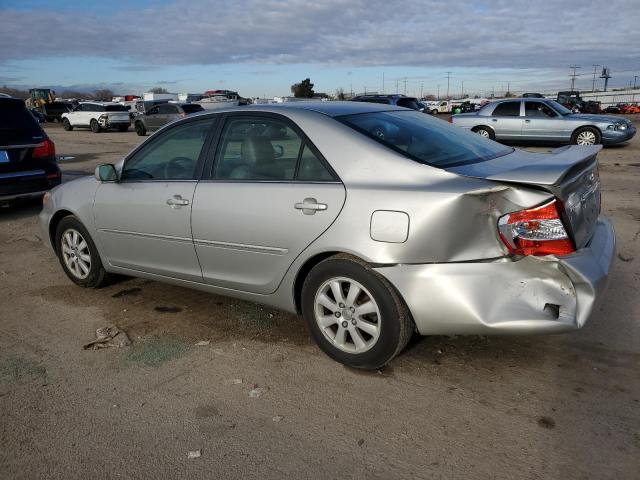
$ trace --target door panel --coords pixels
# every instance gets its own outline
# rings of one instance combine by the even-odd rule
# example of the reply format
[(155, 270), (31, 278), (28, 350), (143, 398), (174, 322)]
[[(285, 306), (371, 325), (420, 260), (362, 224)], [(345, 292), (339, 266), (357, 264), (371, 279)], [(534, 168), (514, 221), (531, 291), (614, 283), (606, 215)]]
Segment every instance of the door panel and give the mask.
[[(95, 219), (100, 243), (108, 260), (111, 265), (194, 281), (202, 281), (201, 271), (192, 241), (190, 224), (191, 206), (196, 181), (173, 182), (105, 182), (100, 185), (96, 194), (94, 208)], [(168, 201), (172, 203), (190, 203), (187, 205), (168, 205)]]
[[(192, 226), (195, 248), (202, 267), (204, 282), (217, 286), (262, 294), (274, 292), (294, 259), (312, 242), (328, 228), (340, 212), (345, 199), (344, 185), (338, 183), (316, 184), (259, 182), (200, 182), (196, 188), (192, 218)], [(326, 210), (312, 211), (295, 208), (306, 199), (316, 199), (318, 204), (326, 204)]]

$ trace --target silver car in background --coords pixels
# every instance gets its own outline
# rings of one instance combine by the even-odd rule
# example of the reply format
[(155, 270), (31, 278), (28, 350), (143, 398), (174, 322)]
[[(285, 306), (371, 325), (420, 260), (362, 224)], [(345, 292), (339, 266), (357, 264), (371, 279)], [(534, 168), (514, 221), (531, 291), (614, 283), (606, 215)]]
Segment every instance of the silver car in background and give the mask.
[(191, 114), (198, 113), (204, 111), (203, 107), (197, 104), (185, 103), (181, 104), (168, 102), (155, 105), (148, 109), (145, 113), (137, 115), (134, 120), (134, 129), (139, 136), (143, 136), (152, 131), (158, 130), (167, 124)]
[(303, 315), (317, 344), (333, 359), (358, 368), (379, 368), (402, 350), (415, 330), (421, 334), (528, 334), (566, 332), (583, 326), (603, 295), (616, 244), (612, 225), (600, 215), (600, 187), (597, 164), (598, 146), (561, 148), (549, 154), (528, 153), (507, 147), (415, 111), (393, 106), (356, 102), (301, 102), (289, 105), (263, 105), (215, 111), (186, 118), (161, 129), (116, 165), (99, 165), (94, 176), (65, 183), (46, 196), (39, 222), (68, 277), (79, 286), (99, 288), (112, 273), (136, 276), (261, 303)]
[(520, 99), (507, 99), (493, 102), (486, 105), (477, 112), (453, 115), (451, 120), (453, 124), (468, 129), (483, 136), (502, 142), (521, 141), (570, 143), (580, 145), (615, 144), (630, 140), (636, 134), (636, 128), (633, 123), (622, 117), (582, 114), (576, 114), (553, 100), (534, 98), (524, 98)]

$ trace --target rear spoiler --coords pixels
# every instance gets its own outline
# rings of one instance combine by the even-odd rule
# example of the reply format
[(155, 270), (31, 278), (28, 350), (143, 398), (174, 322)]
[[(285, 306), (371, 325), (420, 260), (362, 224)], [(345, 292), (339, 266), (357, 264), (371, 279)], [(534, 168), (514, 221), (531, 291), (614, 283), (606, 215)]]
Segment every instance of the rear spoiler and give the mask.
[(536, 153), (516, 150), (512, 153), (489, 160), (467, 165), (449, 168), (445, 170), (461, 175), (491, 180), (524, 184), (552, 186), (561, 184), (564, 180), (570, 178), (596, 163), (596, 155), (602, 148), (601, 144), (591, 146), (567, 146), (556, 149), (549, 153)]

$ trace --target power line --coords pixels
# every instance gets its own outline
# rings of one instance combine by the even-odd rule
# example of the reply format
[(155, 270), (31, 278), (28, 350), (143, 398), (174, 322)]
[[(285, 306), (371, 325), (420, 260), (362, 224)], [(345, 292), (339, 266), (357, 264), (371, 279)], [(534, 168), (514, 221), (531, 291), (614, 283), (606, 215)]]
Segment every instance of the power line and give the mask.
[(574, 65), (570, 65), (569, 68), (573, 69), (573, 71), (572, 75), (569, 76), (573, 79), (571, 79), (571, 91), (574, 91), (576, 75), (576, 69), (581, 68), (580, 66)]

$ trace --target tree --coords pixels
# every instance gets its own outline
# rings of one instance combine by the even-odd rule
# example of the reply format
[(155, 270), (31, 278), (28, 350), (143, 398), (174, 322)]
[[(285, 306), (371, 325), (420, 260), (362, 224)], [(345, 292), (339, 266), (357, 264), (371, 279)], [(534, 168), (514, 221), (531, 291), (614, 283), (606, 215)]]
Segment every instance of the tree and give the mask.
[(94, 98), (99, 101), (108, 101), (110, 102), (113, 98), (114, 94), (112, 90), (106, 89), (99, 89), (94, 92)]
[(0, 87), (0, 93), (4, 93), (9, 95), (12, 97), (22, 99), (24, 100), (30, 97), (28, 90), (22, 90), (14, 88), (9, 87), (5, 85), (6, 86)]
[(79, 99), (92, 100), (94, 97), (94, 95), (90, 93), (73, 90), (66, 90), (62, 92), (61, 92), (60, 96), (61, 98), (72, 99)]
[(168, 90), (162, 87), (155, 87), (149, 90), (150, 93), (161, 94), (165, 94), (169, 93)]
[(291, 85), (291, 91), (294, 95), (294, 97), (299, 98), (312, 98), (314, 94), (313, 88), (314, 84), (307, 78), (298, 83)]

